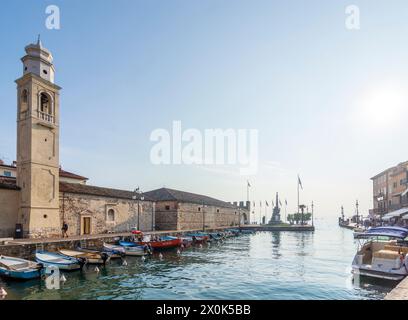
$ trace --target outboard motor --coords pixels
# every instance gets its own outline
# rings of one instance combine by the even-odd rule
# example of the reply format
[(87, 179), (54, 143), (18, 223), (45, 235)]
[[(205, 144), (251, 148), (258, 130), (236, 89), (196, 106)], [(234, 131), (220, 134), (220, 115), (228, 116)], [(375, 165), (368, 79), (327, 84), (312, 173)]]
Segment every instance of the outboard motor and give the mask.
[(103, 265), (106, 265), (106, 261), (109, 259), (109, 255), (105, 252), (102, 252), (101, 255), (101, 257), (103, 261)]
[(87, 262), (87, 259), (85, 258), (79, 257), (81, 258), (77, 258), (78, 261), (80, 266), (80, 270), (82, 271), (84, 266)]

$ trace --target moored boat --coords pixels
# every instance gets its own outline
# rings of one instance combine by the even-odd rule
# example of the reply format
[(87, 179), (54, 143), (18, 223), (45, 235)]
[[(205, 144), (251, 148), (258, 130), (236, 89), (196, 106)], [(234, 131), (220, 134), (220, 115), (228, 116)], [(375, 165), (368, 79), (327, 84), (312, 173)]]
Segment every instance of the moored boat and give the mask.
[(352, 272), (357, 275), (399, 281), (408, 275), (408, 241), (404, 240), (408, 237), (408, 229), (399, 227), (379, 227), (372, 228), (365, 232), (356, 235), (356, 238), (364, 242), (359, 244), (359, 248), (352, 262)]
[(198, 233), (190, 233), (185, 236), (191, 237), (193, 239), (193, 243), (203, 243), (209, 240), (209, 236), (204, 234)]
[(154, 250), (167, 249), (179, 247), (182, 245), (183, 241), (181, 238), (167, 237), (162, 237), (158, 240), (153, 240), (145, 242), (146, 241), (137, 242), (137, 244), (142, 245), (147, 245), (154, 249)]
[(113, 253), (129, 256), (142, 256), (149, 255), (151, 252), (150, 253), (147, 247), (135, 245), (136, 246), (126, 246), (116, 245), (104, 243), (103, 245), (105, 250), (109, 251)]
[(35, 279), (41, 277), (43, 268), (41, 264), (31, 261), (23, 259), (12, 257), (4, 256), (0, 256), (0, 275), (5, 277), (14, 279), (25, 280)]
[(76, 270), (81, 269), (85, 262), (85, 259), (79, 258), (74, 258), (63, 255), (59, 253), (50, 252), (44, 251), (37, 251), (35, 254), (36, 262), (41, 263), (44, 267), (51, 266), (55, 266), (62, 270)]
[(76, 250), (79, 251), (87, 253), (97, 253), (101, 254), (104, 253), (108, 254), (110, 260), (111, 259), (116, 259), (121, 258), (121, 254), (117, 253), (110, 252), (105, 250), (106, 249), (102, 249), (102, 251), (95, 249), (90, 248), (86, 248), (78, 246), (77, 248), (76, 246)]
[(106, 253), (104, 252), (100, 253), (96, 252), (90, 253), (92, 252), (84, 252), (72, 250), (61, 249), (59, 251), (62, 255), (74, 258), (81, 258), (85, 259), (86, 263), (93, 264), (105, 264), (110, 260), (110, 256)]

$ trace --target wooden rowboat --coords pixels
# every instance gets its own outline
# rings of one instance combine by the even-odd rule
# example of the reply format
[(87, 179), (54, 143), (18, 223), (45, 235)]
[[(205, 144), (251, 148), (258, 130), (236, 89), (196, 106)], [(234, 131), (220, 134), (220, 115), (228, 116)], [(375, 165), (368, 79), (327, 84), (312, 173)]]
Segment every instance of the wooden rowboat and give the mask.
[(25, 280), (35, 279), (41, 277), (42, 273), (42, 265), (35, 262), (18, 258), (4, 256), (0, 256), (0, 276), (2, 276), (14, 279)]
[(93, 264), (104, 264), (108, 261), (110, 260), (110, 256), (106, 253), (101, 253), (93, 252), (95, 253), (77, 251), (73, 250), (68, 250), (62, 249), (58, 251), (62, 254), (62, 255), (74, 258), (82, 258), (86, 260), (86, 263)]
[(117, 253), (110, 252), (103, 249), (102, 251), (95, 249), (90, 248), (86, 248), (78, 246), (76, 249), (78, 251), (84, 252), (87, 253), (95, 253), (104, 254), (108, 254), (110, 259), (117, 259), (121, 258), (121, 255)]
[(45, 267), (50, 266), (55, 266), (62, 270), (76, 270), (81, 268), (86, 260), (79, 258), (72, 258), (58, 253), (43, 251), (38, 251), (35, 253), (36, 261), (41, 264)]

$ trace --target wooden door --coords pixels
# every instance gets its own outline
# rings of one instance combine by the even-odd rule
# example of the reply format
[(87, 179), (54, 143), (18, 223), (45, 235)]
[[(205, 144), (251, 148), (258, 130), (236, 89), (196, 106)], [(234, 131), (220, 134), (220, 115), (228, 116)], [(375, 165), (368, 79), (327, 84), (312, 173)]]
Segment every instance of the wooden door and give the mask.
[(83, 234), (91, 234), (91, 218), (89, 217), (84, 217), (83, 220)]

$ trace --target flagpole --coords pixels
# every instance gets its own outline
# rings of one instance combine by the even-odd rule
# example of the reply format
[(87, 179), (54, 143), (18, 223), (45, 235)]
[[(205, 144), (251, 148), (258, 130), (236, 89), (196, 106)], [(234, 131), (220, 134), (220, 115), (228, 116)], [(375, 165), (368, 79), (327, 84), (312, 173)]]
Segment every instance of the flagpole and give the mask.
[(299, 213), (299, 174), (298, 176), (297, 191), (297, 203), (298, 201), (297, 206), (297, 213)]
[(312, 200), (312, 206), (311, 204), (312, 210), (312, 226), (314, 226), (314, 204)]

